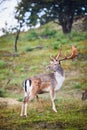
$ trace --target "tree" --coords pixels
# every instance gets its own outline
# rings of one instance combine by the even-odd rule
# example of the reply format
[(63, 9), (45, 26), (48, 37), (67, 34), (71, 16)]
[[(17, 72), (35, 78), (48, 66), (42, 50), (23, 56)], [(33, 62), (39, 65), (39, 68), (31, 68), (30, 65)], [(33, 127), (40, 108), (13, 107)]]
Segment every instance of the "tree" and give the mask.
[(17, 45), (20, 33), (22, 26), (22, 22), (19, 22), (19, 25), (13, 29), (16, 29), (16, 35), (14, 43), (14, 49), (16, 53), (18, 49), (17, 50)]
[(20, 20), (23, 21), (27, 25), (31, 27), (32, 26), (34, 26), (39, 23), (42, 25), (49, 22), (50, 21), (54, 21), (55, 23), (55, 21), (61, 25), (64, 33), (70, 33), (71, 31), (73, 20), (74, 16), (81, 15), (85, 15), (87, 12), (87, 0), (39, 0), (41, 1), (35, 0), (21, 0), (16, 8), (16, 16), (15, 14), (16, 19), (19, 19), (20, 16), (20, 18), (19, 22)]

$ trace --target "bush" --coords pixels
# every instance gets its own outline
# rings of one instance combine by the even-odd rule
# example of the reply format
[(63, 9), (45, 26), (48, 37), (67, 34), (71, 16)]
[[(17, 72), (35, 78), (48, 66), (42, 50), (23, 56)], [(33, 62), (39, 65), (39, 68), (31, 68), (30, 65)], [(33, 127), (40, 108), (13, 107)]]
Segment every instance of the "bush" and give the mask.
[(50, 29), (47, 27), (48, 28), (44, 28), (46, 29), (42, 32), (41, 37), (54, 37), (57, 32), (56, 30)]

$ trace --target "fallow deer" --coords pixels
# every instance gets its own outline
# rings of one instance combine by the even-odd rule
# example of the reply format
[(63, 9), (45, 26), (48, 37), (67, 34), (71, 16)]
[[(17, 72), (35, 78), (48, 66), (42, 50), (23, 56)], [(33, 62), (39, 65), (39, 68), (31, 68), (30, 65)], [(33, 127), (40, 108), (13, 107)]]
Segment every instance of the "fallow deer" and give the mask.
[(23, 116), (23, 115), (27, 117), (27, 108), (28, 102), (32, 100), (33, 99), (39, 95), (37, 94), (40, 94), (48, 92), (50, 93), (50, 95), (52, 103), (52, 108), (54, 112), (57, 112), (57, 110), (55, 106), (54, 99), (55, 101), (55, 91), (58, 91), (61, 87), (63, 83), (65, 78), (64, 71), (61, 65), (61, 61), (75, 58), (77, 54), (77, 48), (74, 46), (72, 46), (72, 52), (70, 56), (64, 56), (64, 58), (60, 59), (61, 53), (61, 49), (60, 51), (57, 55), (56, 57), (51, 57), (50, 65), (46, 67), (53, 71), (52, 73), (46, 74), (41, 74), (27, 79), (23, 82), (24, 94), (24, 98), (21, 111), (21, 116)]

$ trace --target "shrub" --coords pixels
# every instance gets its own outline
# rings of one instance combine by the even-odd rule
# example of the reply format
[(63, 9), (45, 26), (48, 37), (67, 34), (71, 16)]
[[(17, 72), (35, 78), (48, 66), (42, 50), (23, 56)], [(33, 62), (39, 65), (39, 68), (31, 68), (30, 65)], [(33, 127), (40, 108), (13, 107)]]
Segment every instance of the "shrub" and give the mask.
[(48, 28), (44, 28), (46, 29), (42, 32), (41, 37), (54, 37), (57, 32), (56, 30), (50, 29), (47, 27)]

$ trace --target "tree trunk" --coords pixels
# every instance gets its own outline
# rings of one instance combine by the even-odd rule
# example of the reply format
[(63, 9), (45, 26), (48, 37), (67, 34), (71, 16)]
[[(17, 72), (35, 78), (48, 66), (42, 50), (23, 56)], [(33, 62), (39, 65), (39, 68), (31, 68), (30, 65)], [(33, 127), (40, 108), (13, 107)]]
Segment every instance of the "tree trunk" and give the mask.
[(59, 15), (59, 22), (62, 27), (63, 33), (65, 33), (66, 34), (71, 32), (71, 31), (73, 20), (75, 10), (74, 6), (74, 2), (70, 0), (71, 1), (65, 0), (64, 3), (60, 3), (59, 8), (60, 6)]
[(16, 34), (14, 45), (14, 49), (16, 53), (17, 51), (17, 43), (19, 38), (20, 30), (18, 30)]
[(73, 20), (68, 19), (67, 21), (63, 22), (62, 27), (63, 33), (66, 34), (71, 32)]

